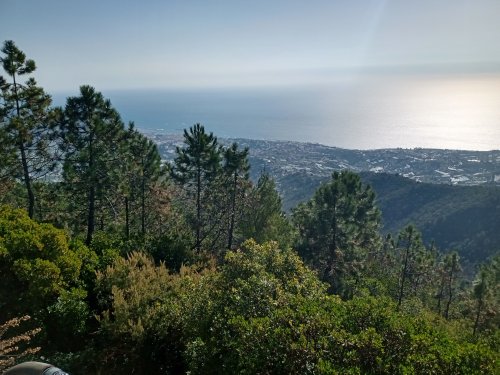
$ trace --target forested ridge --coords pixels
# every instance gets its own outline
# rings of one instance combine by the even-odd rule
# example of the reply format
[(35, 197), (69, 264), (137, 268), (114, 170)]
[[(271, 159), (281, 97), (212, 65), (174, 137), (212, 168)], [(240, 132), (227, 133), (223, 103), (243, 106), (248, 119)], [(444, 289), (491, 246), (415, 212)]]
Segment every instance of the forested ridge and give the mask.
[(37, 66), (11, 40), (3, 44), (1, 60), (6, 75), (0, 79), (0, 370), (25, 359), (42, 358), (73, 374), (231, 374), (236, 373), (259, 374), (479, 374), (498, 373), (500, 257), (497, 252), (476, 267), (473, 277), (464, 275), (461, 257), (454, 249), (425, 245), (419, 227), (409, 224), (396, 233), (382, 234), (381, 213), (374, 190), (360, 176), (348, 170), (336, 172), (315, 190), (311, 198), (295, 207), (287, 217), (273, 177), (263, 172), (254, 184), (249, 177), (248, 149), (234, 144), (224, 146), (199, 123), (184, 130), (184, 142), (172, 163), (163, 164), (155, 144), (135, 129), (133, 123), (125, 125), (109, 100), (91, 86), (82, 86), (78, 96), (68, 98), (64, 108), (52, 107), (50, 97), (31, 77)]
[[(426, 244), (430, 245), (433, 241), (440, 249), (456, 249), (463, 259), (473, 264), (482, 262), (496, 253), (500, 246), (500, 232), (497, 227), (500, 222), (500, 188), (496, 186), (459, 186), (417, 182), (401, 176), (385, 173), (359, 172), (362, 182), (370, 185), (376, 193), (376, 203), (382, 214), (382, 233), (395, 233), (411, 223), (418, 227)], [(309, 199), (320, 185), (328, 179), (304, 173), (293, 173), (276, 179), (283, 197), (283, 205), (291, 210), (300, 202)]]

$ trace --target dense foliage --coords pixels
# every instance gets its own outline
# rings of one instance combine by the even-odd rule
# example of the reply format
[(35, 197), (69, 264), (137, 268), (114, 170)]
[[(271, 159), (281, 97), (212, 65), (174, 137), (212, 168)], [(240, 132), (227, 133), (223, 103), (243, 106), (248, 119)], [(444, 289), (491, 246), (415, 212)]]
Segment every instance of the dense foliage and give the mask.
[(320, 186), (311, 200), (298, 206), (293, 213), (294, 221), (299, 230), (301, 240), (298, 246), (299, 253), (313, 265), (320, 273), (321, 277), (332, 285), (332, 292), (346, 296), (352, 295), (354, 287), (358, 280), (363, 267), (363, 261), (379, 247), (380, 212), (375, 205), (375, 194), (369, 186), (363, 186), (360, 177), (356, 174), (348, 171), (334, 172), (331, 181)]
[[(498, 254), (477, 268), (472, 278), (462, 271), (460, 254), (427, 246), (417, 226), (403, 225), (399, 233), (382, 237), (379, 211), (374, 190), (351, 171), (334, 172), (330, 180), (319, 187), (311, 199), (294, 209), (292, 221), (284, 214), (274, 178), (263, 172), (255, 185), (249, 178), (248, 149), (240, 149), (236, 143), (224, 148), (200, 123), (184, 131), (184, 144), (177, 149), (173, 164), (162, 164), (156, 146), (131, 125), (126, 128), (111, 103), (92, 87), (82, 86), (78, 97), (68, 98), (65, 108), (43, 110), (50, 114), (48, 123), (35, 121), (27, 114), (35, 112), (35, 103), (12, 97), (15, 86), (3, 82), (0, 138), (5, 155), (0, 161), (1, 178), (0, 235), (0, 363), (12, 363), (17, 357), (6, 357), (21, 334), (26, 345), (16, 353), (42, 357), (73, 374), (103, 373), (128, 374), (493, 374), (499, 372), (500, 331), (499, 297), (500, 266)], [(38, 128), (50, 130), (50, 144), (40, 149), (50, 162), (35, 172), (26, 172), (22, 154), (35, 138), (19, 138)], [(34, 67), (12, 42), (5, 42), (3, 63), (8, 75), (32, 73)], [(27, 315), (32, 316), (23, 330), (5, 338), (2, 330)], [(27, 111), (11, 110), (17, 99)], [(24, 129), (17, 137), (11, 129)], [(52, 179), (39, 179), (52, 174)]]

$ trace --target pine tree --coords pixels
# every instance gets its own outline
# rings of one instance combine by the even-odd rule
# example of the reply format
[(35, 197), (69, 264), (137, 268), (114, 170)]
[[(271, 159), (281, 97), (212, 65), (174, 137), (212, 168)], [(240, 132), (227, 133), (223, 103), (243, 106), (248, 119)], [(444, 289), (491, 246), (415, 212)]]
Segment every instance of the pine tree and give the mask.
[(230, 147), (224, 150), (223, 170), (228, 180), (227, 183), (227, 189), (229, 193), (230, 200), (228, 209), (229, 211), (229, 221), (227, 239), (227, 248), (231, 249), (233, 245), (234, 233), (237, 219), (242, 211), (242, 206), (238, 207), (237, 203), (242, 201), (242, 195), (244, 195), (244, 191), (249, 187), (249, 172), (250, 166), (248, 160), (248, 155), (249, 149), (245, 148), (241, 151), (238, 150), (238, 145), (234, 142)]
[(363, 261), (369, 253), (379, 248), (379, 242), (380, 212), (375, 204), (375, 195), (371, 187), (363, 185), (359, 176), (351, 171), (334, 172), (331, 181), (319, 187), (311, 200), (298, 206), (293, 213), (293, 219), (299, 231), (300, 241), (298, 246), (300, 254), (320, 271), (324, 280), (330, 282), (333, 292), (348, 297), (352, 291), (352, 286), (348, 285), (356, 282), (359, 272), (363, 267)]
[(248, 203), (238, 227), (238, 231), (243, 239), (248, 239), (252, 238), (256, 241), (261, 244), (268, 241), (277, 241), (281, 247), (286, 248), (292, 245), (294, 240), (293, 229), (288, 219), (283, 212), (281, 198), (277, 190), (275, 180), (266, 172), (262, 172), (255, 186), (250, 190), (248, 198)]
[(419, 263), (418, 261), (419, 257), (425, 250), (424, 246), (422, 242), (420, 232), (412, 225), (408, 225), (400, 231), (396, 247), (396, 251), (398, 251), (401, 265), (401, 269), (399, 279), (399, 290), (397, 296), (397, 307), (400, 307), (404, 298), (409, 292), (409, 287), (412, 286), (415, 293), (415, 280), (417, 280)]
[(460, 258), (457, 252), (453, 251), (445, 256), (444, 261), (446, 276), (446, 280), (447, 300), (444, 315), (445, 319), (449, 319), (449, 313), (451, 304), (454, 297), (455, 288), (455, 284), (458, 274), (461, 270), (460, 262)]
[(10, 83), (4, 78), (0, 76), (1, 101), (0, 110), (0, 141), (2, 145), (0, 156), (2, 162), (0, 173), (11, 178), (20, 178), (25, 186), (27, 198), (27, 208), (29, 217), (33, 219), (35, 208), (35, 195), (33, 184), (35, 179), (42, 177), (52, 170), (55, 164), (52, 146), (50, 142), (51, 137), (50, 124), (53, 119), (55, 112), (50, 109), (51, 99), (37, 84), (34, 78), (30, 78), (23, 84), (17, 81), (19, 77), (33, 73), (36, 68), (34, 60), (26, 59), (25, 54), (17, 48), (13, 41), (6, 41), (2, 49), (4, 56), (0, 58), (3, 68), (12, 81)]
[(124, 126), (117, 111), (111, 105), (110, 101), (105, 99), (100, 92), (89, 86), (81, 86), (80, 91), (80, 96), (68, 98), (64, 113), (64, 118), (60, 125), (62, 141), (61, 146), (65, 154), (63, 177), (66, 185), (73, 193), (73, 200), (76, 205), (84, 208), (86, 219), (86, 244), (90, 245), (96, 226), (96, 215), (100, 212), (101, 228), (104, 224), (104, 208), (108, 206), (116, 217), (117, 213), (113, 201), (113, 193), (117, 191), (119, 181), (120, 145), (125, 139)]
[(437, 265), (436, 273), (439, 280), (438, 289), (436, 293), (435, 298), (437, 299), (437, 303), (436, 308), (438, 314), (441, 314), (442, 310), (442, 303), (445, 297), (445, 291), (447, 275), (446, 269), (447, 265), (444, 259), (441, 259), (441, 260)]
[(210, 211), (210, 204), (212, 192), (211, 189), (220, 171), (220, 167), (221, 151), (216, 137), (211, 133), (207, 134), (204, 127), (198, 123), (193, 126), (189, 130), (184, 130), (184, 148), (177, 147), (176, 152), (177, 155), (171, 169), (171, 175), (174, 180), (183, 187), (190, 201), (194, 201), (194, 216), (191, 220), (195, 234), (195, 241), (194, 248), (199, 252), (202, 246), (202, 243), (212, 231), (215, 225), (208, 226), (211, 215), (216, 214), (214, 210)]
[(473, 335), (477, 335), (479, 331), (488, 329), (497, 330), (500, 324), (500, 255), (496, 255), (486, 263), (481, 265), (478, 273), (475, 279), (472, 290), (472, 296), (476, 303), (474, 318)]
[[(125, 229), (127, 239), (130, 235), (131, 211), (139, 212), (139, 232), (142, 238), (144, 238), (147, 230), (148, 202), (153, 185), (158, 181), (161, 175), (161, 158), (155, 143), (134, 129), (133, 123), (130, 123), (127, 135), (126, 142), (123, 142), (123, 151), (122, 165), (124, 177), (122, 180), (121, 190), (124, 197), (125, 213)], [(139, 207), (139, 209), (131, 210), (131, 206)]]
[(476, 309), (474, 323), (473, 331), (473, 335), (477, 334), (480, 324), (480, 319), (484, 309), (485, 301), (487, 298), (489, 290), (488, 274), (487, 269), (483, 268), (480, 272), (475, 282), (473, 289), (473, 296), (476, 301)]

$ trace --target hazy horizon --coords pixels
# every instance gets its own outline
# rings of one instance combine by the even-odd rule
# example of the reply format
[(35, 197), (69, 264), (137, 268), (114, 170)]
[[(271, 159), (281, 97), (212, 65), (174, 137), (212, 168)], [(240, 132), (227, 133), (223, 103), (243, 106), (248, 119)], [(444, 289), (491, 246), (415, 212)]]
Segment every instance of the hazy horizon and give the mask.
[[(248, 88), (161, 90), (107, 90), (102, 93), (111, 100), (112, 104), (121, 114), (125, 122), (134, 121), (138, 129), (159, 133), (179, 133), (185, 128), (199, 122), (219, 137), (298, 141), (310, 142), (351, 149), (400, 148), (430, 148), (476, 150), (488, 150), (499, 149), (500, 127), (497, 120), (500, 116), (500, 75), (479, 75), (474, 77), (439, 77), (420, 79), (405, 77), (386, 79), (376, 78), (338, 82), (334, 85), (317, 85), (265, 88)], [(54, 95), (55, 104), (63, 105), (67, 95), (78, 95), (78, 90)]]
[[(125, 120), (134, 120), (139, 126), (163, 128), (165, 122), (174, 128), (200, 121), (216, 131), (236, 137), (250, 134), (277, 139), (298, 138), (343, 147), (373, 148), (442, 145), (437, 148), (483, 149), (500, 148), (500, 30), (500, 2), (493, 0), (421, 0), (316, 1), (307, 3), (297, 0), (254, 1), (228, 0), (179, 2), (154, 0), (143, 3), (116, 0), (76, 2), (57, 0), (3, 0), (0, 4), (0, 34), (4, 40), (12, 39), (38, 65), (34, 77), (59, 105), (64, 95), (77, 95), (79, 85), (90, 84), (110, 98)], [(164, 101), (152, 100), (151, 92), (174, 92), (186, 102), (165, 95)], [(143, 91), (148, 98), (136, 98), (142, 108), (134, 102), (130, 93)], [(238, 121), (246, 126), (231, 127), (229, 123)], [(130, 96), (126, 99), (114, 94), (120, 92)], [(310, 90), (310, 96), (299, 93)]]

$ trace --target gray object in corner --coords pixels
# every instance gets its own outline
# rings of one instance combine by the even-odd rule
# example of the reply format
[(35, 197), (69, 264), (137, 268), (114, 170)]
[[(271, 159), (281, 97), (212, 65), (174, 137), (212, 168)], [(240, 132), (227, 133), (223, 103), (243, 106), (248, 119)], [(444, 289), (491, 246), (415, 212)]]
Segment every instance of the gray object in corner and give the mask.
[(68, 375), (67, 373), (49, 364), (39, 362), (35, 362), (29, 361), (31, 362), (25, 362), (12, 367), (2, 374), (4, 375)]

